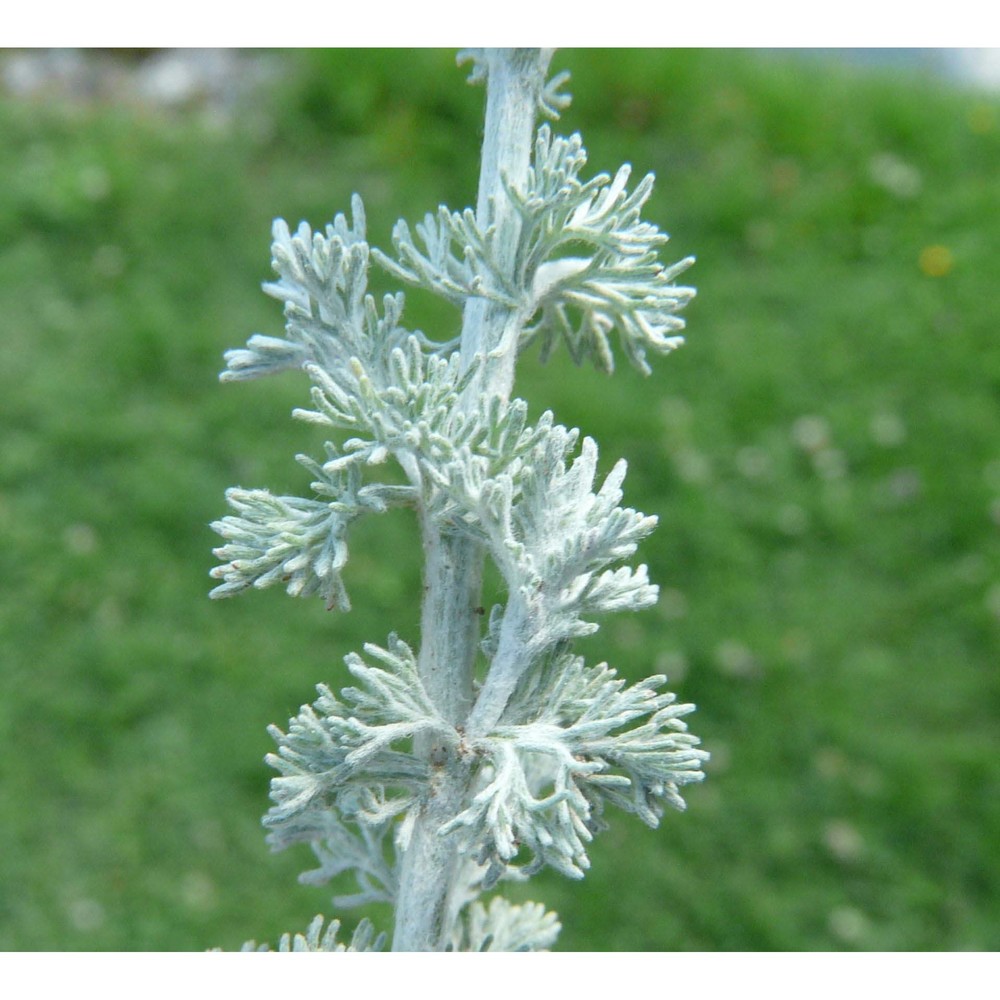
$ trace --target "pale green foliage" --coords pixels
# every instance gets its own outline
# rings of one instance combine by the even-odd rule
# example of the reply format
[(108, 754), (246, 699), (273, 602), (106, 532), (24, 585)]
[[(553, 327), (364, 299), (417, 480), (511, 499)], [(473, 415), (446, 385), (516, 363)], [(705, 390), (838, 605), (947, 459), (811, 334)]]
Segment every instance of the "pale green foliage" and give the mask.
[(580, 877), (589, 865), (585, 846), (603, 825), (601, 817), (606, 803), (631, 811), (655, 827), (666, 804), (683, 810), (679, 788), (702, 777), (701, 766), (706, 757), (682, 720), (695, 706), (677, 703), (674, 694), (657, 691), (666, 679), (657, 675), (630, 687), (605, 664), (588, 669), (582, 660), (561, 649), (523, 678), (494, 729), (480, 738), (455, 729), (438, 716), (419, 679), (412, 650), (393, 636), (388, 650), (369, 645), (365, 652), (384, 663), (385, 669), (368, 666), (356, 653), (347, 657), (348, 668), (362, 686), (343, 690), (343, 702), (321, 685), (319, 699), (291, 721), (287, 734), (272, 726), (279, 750), (267, 758), (281, 776), (272, 780), (273, 806), (265, 819), (274, 848), (297, 842), (320, 843), (321, 869), (306, 876), (313, 883), (353, 868), (363, 891), (343, 903), (393, 898), (394, 877), (382, 850), (390, 820), (405, 817), (396, 829), (395, 846), (404, 850), (421, 792), (429, 778), (428, 765), (410, 751), (413, 736), (432, 732), (443, 747), (468, 760), (475, 776), (469, 806), (441, 829), (442, 835), (457, 834), (464, 852), (487, 869), (482, 878), (486, 889), (514, 871), (507, 868), (524, 848), (530, 856), (527, 875), (547, 864), (572, 877)]
[(409, 488), (374, 485), (362, 486), (360, 472), (354, 465), (344, 466), (332, 445), (328, 445), (329, 462), (323, 467), (306, 456), (297, 457), (315, 476), (312, 489), (325, 500), (273, 496), (268, 490), (229, 489), (225, 496), (236, 513), (211, 524), (228, 543), (214, 550), (216, 556), (230, 561), (212, 571), (212, 576), (225, 581), (211, 592), (212, 597), (228, 597), (251, 586), (263, 588), (281, 581), (291, 596), (307, 596), (319, 592), (330, 608), (350, 609), (350, 604), (340, 573), (349, 558), (345, 535), (351, 522), (365, 512), (381, 512), (394, 503), (408, 502), (413, 492)]
[(324, 918), (318, 914), (310, 924), (305, 933), (285, 934), (280, 938), (277, 949), (271, 949), (268, 944), (259, 945), (253, 940), (246, 942), (240, 950), (247, 952), (266, 952), (274, 950), (282, 952), (377, 952), (384, 948), (385, 934), (375, 935), (374, 929), (369, 920), (361, 920), (351, 938), (350, 943), (345, 945), (337, 940), (341, 922), (331, 919), (324, 932)]
[(428, 778), (427, 764), (404, 749), (394, 749), (392, 745), (424, 732), (442, 734), (455, 732), (439, 716), (425, 693), (411, 649), (395, 636), (390, 636), (388, 650), (367, 643), (365, 652), (384, 663), (387, 669), (368, 666), (357, 653), (346, 657), (348, 667), (361, 686), (344, 689), (341, 702), (324, 684), (318, 687), (320, 695), (314, 706), (306, 706), (290, 723), (287, 735), (274, 726), (269, 730), (279, 746), (278, 754), (270, 754), (266, 761), (282, 775), (272, 780), (271, 792), (274, 803), (264, 822), (272, 832), (272, 843), (283, 847), (287, 840), (285, 831), (289, 822), (299, 823), (304, 813), (331, 808), (366, 825), (377, 825), (414, 807)]
[(490, 868), (484, 880), (487, 887), (506, 873), (506, 868), (525, 848), (531, 856), (526, 875), (548, 864), (569, 877), (580, 878), (589, 864), (585, 846), (604, 825), (601, 818), (605, 802), (635, 813), (649, 825), (656, 826), (665, 804), (684, 809), (678, 787), (702, 779), (701, 766), (708, 755), (694, 748), (699, 741), (688, 733), (682, 720), (695, 706), (675, 704), (674, 694), (656, 692), (666, 679), (655, 676), (630, 687), (604, 664), (587, 669), (582, 659), (564, 652), (554, 655), (516, 690), (500, 722), (490, 734), (473, 742), (472, 750), (481, 757), (475, 792), (467, 809), (444, 828), (459, 833), (468, 852)]
[(469, 296), (479, 296), (512, 306), (517, 304), (517, 289), (509, 280), (497, 262), (497, 233), (495, 229), (480, 230), (473, 211), (467, 208), (463, 213), (452, 212), (442, 205), (436, 214), (429, 214), (414, 228), (424, 250), (419, 249), (406, 222), (401, 219), (394, 228), (392, 238), (398, 259), (394, 260), (377, 250), (374, 257), (389, 273), (403, 281), (426, 288), (457, 305), (462, 305)]
[(531, 902), (515, 905), (501, 897), (493, 897), (488, 907), (477, 901), (468, 906), (465, 919), (459, 927), (460, 932), (452, 946), (454, 950), (481, 952), (487, 951), (502, 952), (535, 951), (547, 950), (554, 944), (560, 929), (558, 919), (552, 911), (546, 912), (541, 904)]
[(514, 275), (509, 275), (499, 262), (498, 243), (502, 236), (494, 226), (481, 231), (473, 211), (453, 212), (442, 206), (416, 226), (416, 239), (402, 219), (392, 233), (397, 260), (375, 251), (375, 260), (401, 280), (428, 289), (460, 306), (471, 296), (481, 296), (522, 311), (526, 317), (520, 348), (539, 338), (544, 361), (561, 338), (578, 364), (589, 358), (601, 371), (614, 371), (609, 334), (616, 329), (630, 363), (648, 375), (650, 371), (645, 352), (666, 353), (681, 345), (684, 322), (676, 313), (692, 298), (695, 289), (674, 284), (675, 278), (693, 264), (691, 257), (665, 268), (658, 260), (658, 250), (669, 238), (639, 216), (654, 186), (648, 174), (630, 194), (625, 190), (632, 168), (623, 165), (613, 179), (603, 173), (583, 183), (578, 175), (588, 159), (579, 135), (558, 139), (546, 124), (539, 130), (533, 164), (525, 189), (508, 182), (506, 192), (521, 218)]
[(646, 568), (599, 571), (634, 554), (638, 541), (654, 528), (657, 520), (618, 506), (626, 465), (619, 461), (596, 494), (593, 489), (597, 463), (597, 447), (591, 438), (585, 438), (580, 454), (567, 466), (567, 457), (574, 448), (578, 433), (555, 425), (535, 449), (530, 464), (525, 463), (518, 483), (510, 475), (499, 475), (484, 484), (481, 508), (482, 522), (494, 543), (494, 554), (510, 588), (518, 587), (526, 599), (540, 602), (548, 629), (544, 645), (596, 631), (595, 624), (583, 621), (583, 617), (625, 608), (638, 609), (654, 603), (658, 590), (647, 582)]
[[(285, 337), (254, 335), (244, 348), (227, 352), (223, 381), (239, 381), (292, 369), (310, 379), (312, 407), (293, 414), (336, 433), (322, 462), (297, 456), (313, 477), (311, 498), (276, 496), (265, 490), (233, 488), (226, 495), (233, 512), (212, 525), (223, 538), (213, 598), (280, 583), (294, 596), (321, 595), (329, 607), (350, 608), (342, 577), (348, 562), (347, 530), (359, 516), (403, 505), (417, 510), (423, 528), (466, 543), (495, 562), (507, 589), (507, 601), (493, 608), (481, 644), (486, 669), (465, 723), (449, 722), (428, 692), (419, 656), (397, 636), (345, 659), (357, 684), (336, 695), (326, 686), (275, 738), (268, 840), (273, 849), (309, 843), (320, 865), (301, 878), (316, 885), (352, 872), (358, 892), (334, 898), (339, 907), (375, 901), (397, 903), (404, 891), (403, 862), (444, 773), (461, 776), (462, 797), (429, 836), (453, 846), (452, 921), (437, 944), (465, 950), (548, 949), (558, 933), (558, 919), (536, 903), (515, 907), (497, 897), (485, 908), (476, 898), (503, 878), (524, 878), (546, 865), (575, 878), (589, 866), (587, 849), (610, 803), (655, 826), (666, 805), (683, 809), (680, 788), (703, 777), (704, 754), (682, 720), (694, 707), (677, 703), (658, 676), (630, 686), (605, 664), (588, 668), (569, 643), (594, 632), (602, 614), (649, 607), (658, 596), (644, 566), (625, 565), (657, 519), (621, 505), (624, 460), (597, 484), (598, 446), (545, 413), (532, 424), (526, 403), (495, 387), (506, 360), (537, 339), (544, 358), (561, 339), (574, 357), (611, 372), (613, 331), (632, 364), (648, 373), (647, 352), (666, 353), (681, 343), (679, 310), (694, 292), (673, 282), (690, 260), (663, 268), (656, 255), (668, 238), (640, 216), (653, 184), (649, 175), (628, 193), (629, 167), (580, 181), (586, 158), (579, 136), (558, 139), (547, 124), (537, 131), (530, 166), (519, 184), (501, 174), (485, 215), (442, 207), (411, 230), (403, 220), (393, 230), (394, 257), (368, 247), (361, 198), (321, 232), (274, 223), (271, 261), (278, 278), (264, 289), (285, 305)], [(472, 353), (462, 341), (437, 342), (402, 326), (403, 294), (387, 295), (380, 309), (366, 288), (373, 261), (394, 277), (442, 297), (472, 316), (488, 308), (506, 346)], [(345, 950), (318, 917), (305, 935), (283, 937), (278, 950)], [(554, 118), (566, 105), (561, 74), (534, 90), (535, 108)], [(366, 481), (371, 469), (394, 459), (405, 483)], [(472, 78), (483, 79), (499, 57), (476, 51)], [(365, 924), (347, 950), (365, 950), (374, 942)], [(509, 206), (501, 226), (491, 223), (500, 198)]]
[(531, 281), (531, 307), (539, 319), (524, 329), (524, 343), (540, 338), (544, 360), (561, 336), (577, 364), (588, 358), (608, 373), (614, 366), (607, 335), (616, 328), (629, 361), (645, 374), (650, 374), (645, 352), (668, 353), (684, 341), (677, 333), (686, 325), (675, 313), (695, 294), (693, 289), (674, 285), (674, 279), (694, 262), (689, 257), (665, 269), (658, 260), (658, 249), (669, 240), (656, 226), (641, 220), (640, 213), (652, 190), (653, 176), (648, 174), (630, 195), (625, 189), (632, 168), (624, 164), (612, 180), (606, 173), (582, 183), (577, 176), (587, 160), (579, 134), (568, 139), (554, 138), (547, 124), (539, 130), (534, 161), (525, 190), (509, 184), (506, 191), (522, 217), (520, 258), (526, 279)]

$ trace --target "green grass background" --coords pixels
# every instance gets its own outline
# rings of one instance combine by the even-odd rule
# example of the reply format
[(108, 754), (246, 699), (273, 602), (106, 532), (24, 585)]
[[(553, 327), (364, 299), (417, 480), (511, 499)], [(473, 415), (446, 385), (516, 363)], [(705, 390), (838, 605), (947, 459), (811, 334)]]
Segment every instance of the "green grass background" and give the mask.
[[(656, 610), (611, 619), (580, 649), (635, 679), (657, 670), (699, 708), (690, 723), (713, 755), (706, 782), (654, 832), (621, 814), (592, 847), (592, 873), (580, 884), (546, 873), (515, 892), (559, 910), (563, 950), (994, 949), (1000, 945), (1000, 353), (997, 300), (1000, 247), (1000, 107), (995, 99), (921, 79), (856, 73), (784, 54), (647, 51), (558, 53), (575, 99), (559, 128), (582, 131), (594, 173), (628, 161), (659, 178), (645, 215), (674, 236), (667, 256), (697, 255), (687, 344), (646, 379), (623, 365), (613, 378), (528, 356), (521, 365), (519, 392), (600, 441), (604, 468), (627, 456), (626, 501), (661, 520), (640, 553), (664, 591)], [(322, 224), (362, 193), (374, 244), (386, 247), (394, 220), (474, 202), (483, 92), (466, 86), (448, 51), (283, 54), (282, 81), (224, 129), (192, 116), (44, 102), (0, 104), (0, 949), (193, 950), (275, 938), (330, 910), (328, 890), (295, 884), (309, 851), (269, 854), (258, 821), (267, 807), (266, 724), (284, 723), (320, 682), (344, 683), (343, 654), (394, 629), (417, 643), (419, 568), (413, 523), (401, 514), (358, 525), (346, 578), (356, 609), (343, 617), (275, 590), (218, 603), (206, 599), (224, 488), (237, 484), (294, 493), (308, 488), (294, 452), (320, 453), (321, 436), (287, 416), (306, 396), (301, 378), (220, 387), (221, 352), (256, 332), (279, 333), (281, 313), (257, 288), (267, 277), (271, 218)], [(409, 325), (447, 336), (458, 317), (414, 292), (408, 300)]]

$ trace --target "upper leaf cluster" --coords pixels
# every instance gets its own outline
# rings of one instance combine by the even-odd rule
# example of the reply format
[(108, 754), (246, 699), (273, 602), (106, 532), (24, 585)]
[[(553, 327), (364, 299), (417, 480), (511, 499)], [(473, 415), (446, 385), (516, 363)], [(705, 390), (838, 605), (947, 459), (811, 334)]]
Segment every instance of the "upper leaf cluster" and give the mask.
[(580, 136), (554, 137), (546, 124), (538, 132), (534, 162), (524, 189), (508, 184), (507, 193), (522, 217), (521, 252), (525, 276), (531, 280), (531, 311), (537, 317), (524, 330), (524, 344), (540, 339), (543, 360), (562, 338), (576, 363), (590, 358), (600, 370), (611, 372), (614, 366), (608, 335), (616, 329), (628, 360), (646, 375), (650, 372), (645, 352), (666, 353), (681, 345), (684, 321), (675, 314), (694, 296), (694, 289), (677, 286), (673, 280), (694, 262), (690, 257), (666, 268), (658, 261), (659, 248), (669, 240), (656, 226), (641, 219), (641, 211), (652, 191), (653, 175), (648, 173), (630, 194), (626, 189), (632, 167), (623, 164), (613, 179), (603, 173), (583, 183), (578, 176), (587, 159)]
[(583, 182), (579, 176), (588, 159), (579, 135), (555, 137), (547, 124), (538, 130), (533, 161), (524, 185), (506, 181), (504, 190), (520, 219), (513, 271), (502, 263), (512, 255), (499, 251), (500, 233), (494, 225), (483, 227), (473, 211), (453, 212), (443, 205), (417, 225), (415, 236), (402, 220), (392, 232), (396, 259), (375, 250), (377, 261), (402, 281), (428, 289), (460, 306), (473, 296), (494, 300), (524, 317), (520, 348), (539, 339), (544, 360), (561, 339), (577, 364), (589, 359), (600, 369), (611, 373), (614, 363), (609, 337), (615, 330), (629, 362), (648, 375), (647, 352), (666, 353), (681, 345), (684, 322), (677, 314), (695, 293), (693, 288), (677, 285), (675, 279), (693, 263), (692, 257), (664, 267), (657, 255), (669, 237), (640, 216), (653, 188), (653, 174), (646, 175), (631, 193), (626, 190), (632, 167), (624, 164), (613, 177), (603, 173)]

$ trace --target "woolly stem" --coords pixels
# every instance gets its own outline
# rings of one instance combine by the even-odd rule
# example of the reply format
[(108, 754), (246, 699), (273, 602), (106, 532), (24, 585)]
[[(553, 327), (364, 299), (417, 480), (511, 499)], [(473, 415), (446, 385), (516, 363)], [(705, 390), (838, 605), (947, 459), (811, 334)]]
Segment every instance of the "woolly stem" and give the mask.
[[(420, 517), (426, 561), (419, 673), (428, 693), (443, 716), (458, 725), (469, 713), (478, 634), (475, 612), (481, 591), (484, 551), (479, 543), (444, 532), (428, 515)], [(402, 860), (393, 947), (395, 951), (440, 951), (451, 941), (455, 907), (448, 904), (460, 889), (455, 884), (462, 867), (452, 839), (441, 837), (438, 830), (462, 810), (471, 777), (471, 767), (440, 743), (418, 739), (415, 751), (425, 756), (433, 771), (427, 797)], [(481, 228), (497, 227), (506, 256), (499, 264), (511, 275), (515, 274), (518, 218), (505, 193), (502, 177), (522, 184), (530, 165), (536, 111), (551, 53), (544, 50), (488, 50), (482, 54), (487, 74), (486, 117), (476, 218)], [(471, 299), (465, 307), (460, 352), (465, 367), (479, 354), (491, 358), (467, 390), (469, 405), (484, 395), (510, 399), (522, 317), (515, 309), (482, 299)]]

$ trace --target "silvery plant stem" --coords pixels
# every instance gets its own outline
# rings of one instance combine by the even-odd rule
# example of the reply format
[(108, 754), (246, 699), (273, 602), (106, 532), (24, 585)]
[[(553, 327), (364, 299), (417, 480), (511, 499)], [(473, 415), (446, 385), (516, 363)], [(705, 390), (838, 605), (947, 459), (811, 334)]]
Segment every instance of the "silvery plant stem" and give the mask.
[[(666, 355), (682, 344), (680, 311), (695, 290), (675, 283), (692, 258), (665, 267), (658, 256), (668, 237), (640, 215), (654, 184), (650, 173), (629, 191), (630, 166), (581, 180), (587, 159), (580, 135), (558, 137), (548, 122), (535, 129), (536, 112), (556, 121), (570, 98), (558, 91), (568, 73), (546, 81), (547, 50), (467, 50), (458, 61), (475, 63), (469, 81), (488, 85), (477, 208), (454, 212), (442, 205), (413, 228), (401, 219), (393, 229), (393, 256), (368, 245), (362, 198), (321, 230), (274, 220), (271, 251), (277, 279), (263, 289), (285, 305), (285, 338), (253, 334), (244, 348), (227, 351), (223, 381), (242, 381), (293, 369), (309, 377), (312, 408), (293, 411), (296, 418), (333, 431), (322, 459), (296, 456), (312, 478), (309, 498), (234, 487), (225, 494), (232, 513), (211, 525), (226, 542), (216, 550), (214, 599), (281, 584), (291, 596), (321, 596), (330, 610), (351, 609), (342, 574), (348, 560), (347, 532), (355, 519), (402, 507), (416, 510), (425, 562), (418, 652), (396, 633), (344, 657), (354, 683), (336, 693), (324, 684), (283, 730), (273, 725), (271, 801), (264, 823), (274, 850), (307, 844), (320, 864), (301, 880), (321, 885), (353, 872), (358, 892), (333, 897), (335, 908), (390, 902), (395, 907), (394, 951), (548, 950), (559, 935), (558, 918), (537, 902), (513, 903), (493, 891), (506, 879), (523, 880), (546, 867), (580, 880), (590, 864), (586, 851), (610, 804), (656, 827), (666, 806), (684, 809), (680, 788), (703, 779), (705, 754), (683, 720), (695, 706), (678, 702), (659, 675), (629, 685), (608, 663), (591, 665), (572, 648), (606, 613), (647, 609), (658, 597), (645, 565), (626, 565), (657, 519), (623, 505), (624, 459), (598, 480), (598, 444), (545, 413), (530, 421), (527, 401), (512, 396), (517, 353), (535, 343), (542, 361), (562, 342), (574, 361), (613, 372), (612, 335), (636, 370), (650, 374), (647, 353)], [(406, 284), (432, 292), (462, 310), (461, 337), (445, 341), (402, 326), (403, 293), (376, 298), (367, 289), (371, 264)], [(387, 937), (363, 919), (348, 943), (336, 940), (340, 921), (317, 916), (303, 934), (281, 936), (279, 950), (381, 950)], [(483, 578), (487, 558), (502, 577), (505, 595), (483, 620)], [(379, 482), (378, 469), (392, 458), (407, 482)]]
[[(480, 599), (485, 552), (480, 542), (448, 532), (432, 516), (423, 516), (421, 526), (425, 561), (418, 670), (428, 694), (445, 720), (462, 726), (472, 709), (472, 679), (479, 638), (477, 611)], [(471, 776), (469, 765), (434, 737), (418, 737), (415, 752), (429, 761), (434, 776), (402, 862), (393, 941), (394, 951), (434, 951), (443, 949), (451, 939), (452, 925), (462, 901), (455, 898), (460, 861), (454, 838), (443, 838), (437, 831), (462, 811)], [(520, 224), (505, 192), (502, 178), (521, 185), (530, 166), (536, 112), (551, 52), (543, 50), (491, 50), (484, 54), (487, 68), (487, 101), (476, 219), (482, 231), (493, 225), (504, 234)], [(471, 406), (476, 396), (495, 395), (507, 401), (512, 390), (518, 338), (523, 320), (512, 307), (476, 297), (467, 303), (463, 319), (461, 355), (464, 368), (481, 355), (491, 358), (465, 392)], [(517, 263), (510, 254), (499, 263), (512, 272)], [(500, 247), (517, 247), (516, 238), (498, 240)]]

